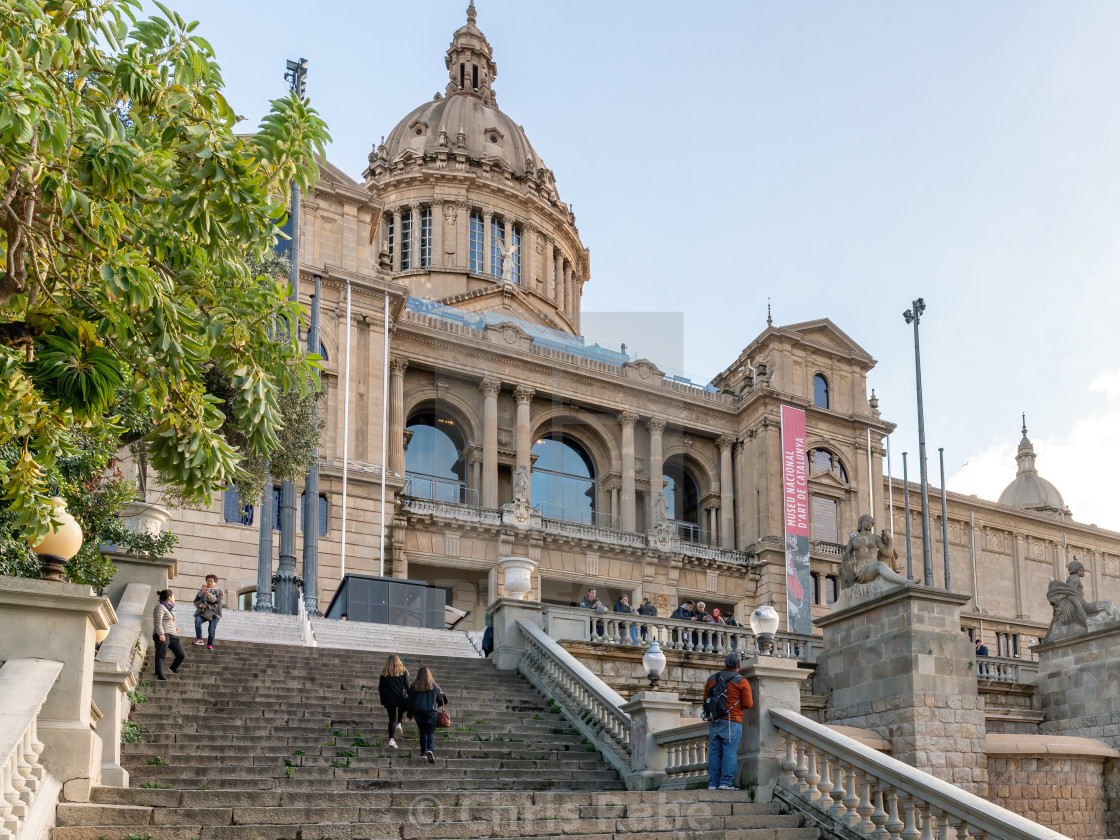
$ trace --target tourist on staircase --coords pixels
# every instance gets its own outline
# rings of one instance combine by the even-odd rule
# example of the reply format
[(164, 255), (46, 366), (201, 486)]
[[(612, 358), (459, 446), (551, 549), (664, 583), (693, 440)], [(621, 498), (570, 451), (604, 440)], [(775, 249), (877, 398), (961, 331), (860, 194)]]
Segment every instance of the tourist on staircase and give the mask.
[(430, 765), (434, 763), (434, 735), (439, 714), (447, 704), (447, 699), (436, 683), (428, 668), (421, 666), (418, 670), (416, 679), (408, 689), (407, 712), (409, 717), (415, 719), (419, 731), (420, 749), (422, 756), (426, 757)]
[(217, 586), (218, 580), (215, 574), (208, 574), (205, 579), (204, 586), (199, 590), (194, 599), (195, 613), (195, 645), (202, 645), (202, 626), (204, 622), (208, 623), (206, 644), (209, 650), (213, 650), (217, 624), (221, 617), (224, 594), (222, 590)]
[(177, 675), (181, 665), (185, 658), (185, 653), (177, 634), (178, 632), (174, 612), (175, 599), (171, 590), (165, 589), (157, 593), (158, 600), (153, 610), (154, 626), (153, 638), (156, 648), (154, 666), (157, 680), (166, 680), (163, 668), (165, 658), (169, 649), (175, 655), (169, 671)]
[(708, 771), (709, 777), (709, 789), (734, 790), (738, 771), (737, 762), (737, 748), (742, 736), (742, 711), (753, 707), (753, 698), (750, 687), (739, 673), (741, 662), (739, 654), (732, 652), (725, 657), (725, 669), (711, 675), (705, 684), (703, 698), (703, 717), (710, 722)]
[(388, 719), (389, 746), (394, 749), (398, 747), (395, 737), (398, 730), (403, 737), (402, 721), (408, 708), (409, 693), (408, 672), (398, 655), (390, 654), (380, 675), (379, 686), (379, 697), (381, 705), (386, 708)]

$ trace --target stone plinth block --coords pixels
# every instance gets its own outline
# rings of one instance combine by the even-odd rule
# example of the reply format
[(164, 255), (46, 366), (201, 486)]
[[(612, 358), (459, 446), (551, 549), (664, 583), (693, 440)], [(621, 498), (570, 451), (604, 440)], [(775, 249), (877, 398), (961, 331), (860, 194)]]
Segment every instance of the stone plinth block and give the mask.
[(781, 772), (780, 767), (785, 755), (784, 738), (772, 724), (770, 714), (772, 710), (783, 709), (800, 713), (801, 685), (811, 672), (799, 668), (796, 660), (757, 655), (739, 670), (749, 684), (752, 692), (753, 707), (743, 711), (743, 736), (738, 750), (739, 768), (738, 786), (745, 788), (756, 787), (756, 801), (767, 802), (772, 798), (774, 786)]
[(977, 688), (974, 650), (960, 631), (960, 608), (970, 597), (921, 586), (900, 586), (814, 621), (823, 631), (823, 651), (819, 659), (814, 692), (828, 696), (824, 722), (871, 729), (891, 741), (894, 757), (983, 797), (987, 792), (985, 708)]
[(543, 628), (542, 608), (540, 603), (506, 598), (500, 598), (488, 607), (492, 620), (494, 650), (491, 658), (500, 670), (516, 670), (526, 650), (526, 644), (518, 624), (519, 620), (527, 620)]
[(1040, 733), (1094, 738), (1120, 749), (1120, 625), (1113, 626), (1054, 642), (1040, 644), (1034, 648), (1039, 658), (1038, 695), (1044, 720), (1040, 727)]
[(632, 776), (627, 780), (629, 789), (654, 790), (661, 786), (666, 777), (667, 752), (656, 744), (656, 733), (677, 728), (682, 725), (681, 716), (689, 704), (678, 699), (678, 694), (667, 692), (644, 691), (634, 695), (632, 699), (620, 707), (631, 717), (631, 731), (630, 736)]
[(89, 785), (99, 783), (102, 758), (102, 744), (93, 727), (100, 715), (93, 703), (95, 642), (98, 631), (107, 631), (118, 619), (108, 599), (94, 595), (90, 587), (76, 584), (0, 576), (0, 625), (13, 631), (0, 633), (0, 659), (45, 659), (63, 662), (63, 668), (41, 711), (38, 723), (38, 734), (45, 747), (42, 757), (43, 764), (64, 786), (64, 794), (69, 798), (88, 796)]
[[(141, 613), (143, 617), (143, 633), (146, 638), (150, 638), (154, 627), (152, 614), (157, 598), (158, 591), (169, 588), (169, 581), (177, 575), (178, 563), (174, 558), (163, 558), (154, 561), (123, 553), (109, 550), (101, 552), (113, 563), (117, 570), (112, 581), (105, 590), (105, 594), (116, 608), (119, 604), (129, 583), (141, 583), (151, 587)], [(189, 602), (195, 596), (193, 592), (177, 592), (176, 597), (180, 600)]]

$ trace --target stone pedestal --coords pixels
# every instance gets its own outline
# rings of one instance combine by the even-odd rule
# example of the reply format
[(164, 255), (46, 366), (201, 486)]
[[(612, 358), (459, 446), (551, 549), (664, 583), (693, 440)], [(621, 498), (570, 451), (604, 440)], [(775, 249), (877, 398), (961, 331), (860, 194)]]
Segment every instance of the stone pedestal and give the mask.
[(785, 757), (784, 738), (773, 726), (769, 712), (775, 709), (784, 709), (800, 713), (800, 693), (802, 683), (811, 673), (799, 668), (796, 660), (775, 658), (771, 656), (756, 656), (739, 671), (750, 685), (754, 705), (743, 712), (743, 737), (739, 744), (738, 759), (739, 767), (738, 786), (743, 788), (756, 787), (755, 801), (769, 802), (781, 771), (780, 766)]
[[(143, 609), (143, 633), (147, 639), (151, 637), (154, 627), (152, 614), (157, 598), (157, 591), (169, 588), (169, 581), (177, 575), (177, 560), (169, 557), (153, 561), (127, 554), (110, 550), (103, 550), (103, 554), (111, 560), (117, 571), (110, 585), (105, 589), (105, 593), (114, 607), (119, 605), (125, 590), (130, 583), (137, 583), (149, 585), (150, 591)], [(193, 598), (194, 592), (176, 592), (177, 599), (189, 602)]]
[(1120, 748), (1120, 625), (1112, 625), (1102, 629), (1054, 642), (1040, 644), (1033, 649), (1038, 655), (1038, 670), (1037, 693), (1044, 719), (1039, 734), (1066, 735), (1099, 739), (1115, 748)]
[(543, 628), (542, 606), (539, 602), (516, 600), (508, 598), (499, 598), (488, 607), (492, 620), (494, 650), (491, 658), (500, 670), (516, 670), (526, 650), (526, 644), (517, 622), (523, 620), (530, 621)]
[(818, 660), (815, 691), (828, 697), (823, 722), (872, 729), (892, 742), (893, 757), (980, 796), (987, 796), (985, 708), (977, 689), (974, 650), (960, 630), (960, 608), (970, 597), (920, 586), (898, 586), (870, 599), (848, 606), (813, 622), (823, 630), (824, 649)]
[(630, 763), (632, 774), (627, 780), (628, 790), (654, 790), (659, 788), (666, 778), (667, 752), (659, 748), (655, 740), (657, 733), (681, 726), (681, 716), (689, 704), (680, 701), (676, 693), (645, 691), (637, 694), (620, 708), (631, 716), (630, 746), (631, 750)]
[(87, 800), (90, 786), (100, 783), (103, 743), (92, 727), (102, 715), (93, 702), (95, 640), (98, 631), (106, 631), (118, 620), (108, 599), (93, 595), (91, 587), (75, 584), (0, 576), (0, 626), (11, 632), (0, 632), (0, 660), (34, 658), (63, 662), (63, 669), (42, 710), (38, 722), (38, 736), (45, 745), (42, 760), (46, 769), (62, 783), (65, 799)]

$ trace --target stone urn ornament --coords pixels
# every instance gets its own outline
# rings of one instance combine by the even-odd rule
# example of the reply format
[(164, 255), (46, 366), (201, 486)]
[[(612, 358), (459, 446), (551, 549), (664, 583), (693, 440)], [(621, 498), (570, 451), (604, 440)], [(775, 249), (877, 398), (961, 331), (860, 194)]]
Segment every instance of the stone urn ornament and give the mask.
[(522, 557), (507, 557), (499, 560), (498, 566), (502, 570), (504, 586), (510, 597), (515, 600), (525, 600), (527, 595), (532, 591), (532, 576), (538, 565), (536, 561)]

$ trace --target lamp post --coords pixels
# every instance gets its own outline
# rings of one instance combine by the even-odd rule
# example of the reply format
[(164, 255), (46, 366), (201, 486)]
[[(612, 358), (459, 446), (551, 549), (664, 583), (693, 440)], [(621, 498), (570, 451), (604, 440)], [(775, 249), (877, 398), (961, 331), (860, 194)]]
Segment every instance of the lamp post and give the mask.
[(915, 365), (919, 442), (920, 487), (924, 583), (927, 587), (933, 585), (932, 559), (928, 520), (928, 488), (923, 399), (920, 363), (919, 332), (920, 318), (926, 308), (923, 297), (912, 301), (912, 309), (906, 310), (903, 314), (905, 322), (914, 326)]
[(769, 605), (764, 605), (755, 609), (752, 613), (749, 620), (752, 631), (756, 637), (760, 655), (773, 655), (774, 639), (774, 634), (777, 630), (780, 620), (777, 611)]
[(651, 690), (656, 688), (667, 661), (665, 656), (656, 638), (651, 638), (650, 644), (642, 659), (643, 667), (648, 678)]
[(52, 501), (53, 508), (52, 519), (58, 523), (57, 527), (52, 523), (49, 531), (31, 548), (39, 557), (44, 579), (59, 582), (65, 582), (65, 564), (80, 550), (83, 540), (83, 532), (77, 521), (67, 510), (65, 501), (57, 496)]

